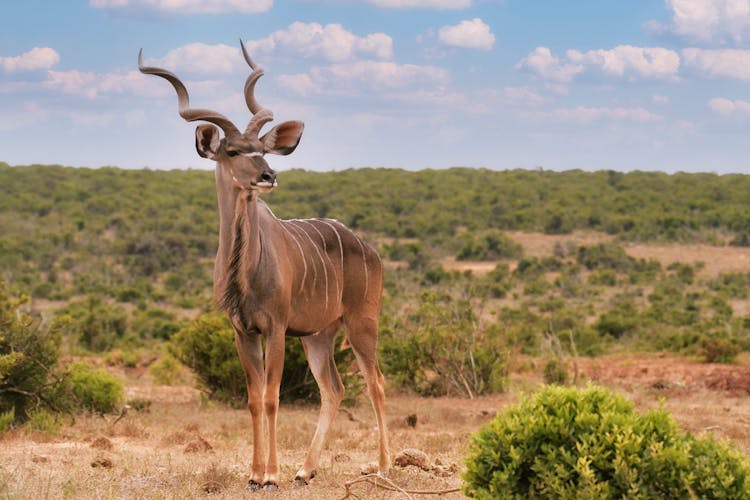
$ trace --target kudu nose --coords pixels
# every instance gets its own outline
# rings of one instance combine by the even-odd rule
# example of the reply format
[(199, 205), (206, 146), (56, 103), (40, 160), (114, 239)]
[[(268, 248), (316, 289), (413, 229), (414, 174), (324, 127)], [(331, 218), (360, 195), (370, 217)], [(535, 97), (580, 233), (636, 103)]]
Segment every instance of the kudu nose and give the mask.
[(258, 179), (259, 183), (267, 183), (271, 185), (275, 185), (276, 179), (276, 173), (271, 170), (264, 170), (260, 175)]

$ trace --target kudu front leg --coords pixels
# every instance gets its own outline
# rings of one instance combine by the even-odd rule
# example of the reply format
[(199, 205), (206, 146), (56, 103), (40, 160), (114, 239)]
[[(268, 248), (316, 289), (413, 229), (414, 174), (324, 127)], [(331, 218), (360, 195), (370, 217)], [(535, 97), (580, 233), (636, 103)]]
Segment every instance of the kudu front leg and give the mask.
[(268, 458), (263, 483), (264, 489), (272, 489), (278, 487), (278, 477), (279, 471), (276, 442), (277, 420), (279, 401), (280, 385), (283, 371), (285, 348), (285, 331), (271, 333), (266, 338), (265, 383), (263, 398), (263, 405), (268, 426)]
[(266, 466), (264, 451), (263, 413), (263, 392), (265, 384), (265, 378), (263, 366), (263, 352), (260, 335), (256, 333), (247, 333), (235, 328), (235, 343), (242, 366), (245, 373), (248, 399), (248, 406), (252, 419), (253, 443), (253, 453), (251, 477), (248, 483), (248, 488), (255, 490), (259, 489), (264, 483), (264, 477)]

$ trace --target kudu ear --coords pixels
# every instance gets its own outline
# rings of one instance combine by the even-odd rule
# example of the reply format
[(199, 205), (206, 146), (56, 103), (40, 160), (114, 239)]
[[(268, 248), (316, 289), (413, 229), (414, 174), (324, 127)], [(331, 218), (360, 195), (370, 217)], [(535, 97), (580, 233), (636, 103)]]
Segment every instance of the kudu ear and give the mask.
[(196, 149), (199, 155), (202, 157), (214, 160), (220, 144), (220, 137), (219, 130), (216, 126), (209, 124), (203, 124), (196, 127)]
[(286, 121), (274, 127), (259, 139), (263, 144), (265, 153), (269, 153), (281, 155), (287, 155), (293, 152), (299, 143), (304, 127), (304, 123), (300, 121)]

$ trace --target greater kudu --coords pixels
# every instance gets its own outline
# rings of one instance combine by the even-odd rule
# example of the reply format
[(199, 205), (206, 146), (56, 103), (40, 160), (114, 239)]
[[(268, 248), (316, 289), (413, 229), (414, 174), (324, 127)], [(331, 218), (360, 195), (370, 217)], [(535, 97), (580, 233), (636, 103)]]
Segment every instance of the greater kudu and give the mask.
[[(274, 488), (279, 484), (276, 442), (276, 423), (286, 335), (300, 337), (313, 375), (320, 389), (321, 407), (317, 426), (305, 462), (296, 474), (295, 482), (308, 483), (314, 476), (324, 443), (343, 396), (344, 388), (333, 357), (336, 334), (342, 326), (366, 381), (379, 429), (379, 473), (387, 473), (390, 462), (384, 415), (384, 379), (378, 364), (376, 348), (382, 293), (383, 265), (375, 250), (337, 220), (328, 219), (279, 220), (258, 196), (276, 187), (276, 174), (263, 158), (266, 153), (288, 155), (297, 147), (303, 130), (303, 122), (290, 121), (279, 124), (260, 137), (261, 127), (274, 118), (272, 112), (258, 104), (254, 96), (255, 83), (264, 73), (251, 59), (241, 41), (242, 53), (252, 71), (245, 83), (243, 96), (253, 117), (243, 133), (225, 116), (214, 111), (190, 108), (188, 94), (184, 84), (172, 73), (164, 69), (144, 66), (139, 52), (139, 68), (142, 73), (156, 75), (169, 81), (177, 92), (179, 113), (185, 120), (210, 122), (196, 127), (196, 148), (199, 155), (216, 161), (215, 173), (220, 221), (218, 250), (214, 272), (214, 296), (219, 308), (226, 312), (235, 330), (235, 343), (245, 374), (253, 431), (253, 459), (250, 488)], [(267, 421), (268, 455), (264, 456), (264, 413)], [(265, 366), (261, 341), (265, 337)]]

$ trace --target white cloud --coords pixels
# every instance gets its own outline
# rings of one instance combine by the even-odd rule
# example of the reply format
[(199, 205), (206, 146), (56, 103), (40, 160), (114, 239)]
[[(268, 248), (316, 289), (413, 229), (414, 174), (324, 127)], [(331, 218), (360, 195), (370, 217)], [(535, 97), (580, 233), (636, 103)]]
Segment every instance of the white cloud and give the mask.
[(692, 48), (685, 48), (682, 52), (686, 66), (693, 68), (709, 75), (710, 76), (734, 78), (744, 80), (750, 80), (750, 50), (727, 49), (711, 50)]
[(382, 8), (431, 8), (444, 10), (453, 9), (464, 9), (470, 7), (472, 4), (472, 0), (368, 0), (370, 3)]
[(671, 99), (667, 96), (661, 95), (653, 95), (652, 98), (652, 102), (656, 104), (664, 105), (669, 104), (670, 100)]
[(302, 74), (285, 75), (281, 75), (276, 78), (276, 81), (283, 87), (299, 95), (305, 96), (313, 94), (320, 93), (321, 89), (319, 85), (313, 81), (309, 74), (300, 73)]
[(732, 100), (724, 98), (713, 98), (708, 103), (709, 108), (715, 113), (725, 116), (739, 116), (741, 117), (750, 116), (750, 102), (739, 100)]
[(442, 27), (438, 33), (439, 40), (444, 44), (450, 46), (487, 50), (492, 48), (495, 41), (495, 36), (490, 32), (490, 27), (479, 18), (461, 21), (458, 25), (446, 26)]
[(258, 40), (249, 40), (246, 45), (251, 54), (262, 53), (283, 53), (298, 55), (305, 57), (321, 57), (332, 62), (339, 62), (353, 59), (359, 56), (367, 56), (383, 60), (387, 60), (393, 58), (393, 45), (391, 37), (383, 33), (374, 33), (361, 37), (356, 35), (345, 29), (339, 24), (330, 24), (323, 26), (317, 23), (294, 22), (285, 29), (273, 32), (268, 37)]
[(49, 69), (59, 62), (60, 58), (59, 54), (54, 49), (47, 47), (34, 47), (33, 49), (18, 56), (8, 57), (0, 57), (0, 66), (4, 71), (9, 73), (25, 71), (32, 71), (36, 70)]
[(248, 14), (266, 12), (273, 6), (273, 0), (90, 0), (90, 6), (97, 8), (132, 10), (146, 10), (169, 13), (186, 14), (218, 14), (235, 12)]
[(322, 94), (339, 92), (356, 93), (371, 90), (382, 91), (409, 87), (417, 84), (421, 86), (440, 84), (448, 81), (448, 72), (444, 69), (431, 66), (423, 66), (408, 64), (401, 64), (385, 61), (355, 61), (353, 62), (312, 68), (308, 74), (282, 75), (276, 80), (283, 86), (302, 95), (314, 93)]
[(580, 64), (572, 64), (563, 62), (557, 56), (553, 56), (549, 48), (545, 47), (538, 47), (516, 65), (517, 69), (527, 69), (546, 79), (561, 83), (568, 83), (579, 73), (584, 71), (584, 66)]
[[(92, 100), (105, 95), (113, 95), (130, 94), (142, 96), (164, 96), (173, 92), (170, 86), (164, 82), (160, 82), (155, 78), (144, 75), (137, 71), (132, 71), (125, 73), (104, 73), (84, 72), (76, 70), (69, 71), (48, 71), (48, 80), (43, 83), (45, 87), (68, 94), (82, 96)], [(201, 92), (209, 88), (216, 88), (220, 83), (213, 81), (194, 82), (187, 83), (189, 90)]]
[(162, 58), (151, 61), (144, 61), (144, 65), (153, 65), (168, 68), (173, 71), (180, 72), (188, 72), (212, 74), (228, 74), (239, 68), (248, 68), (238, 47), (232, 47), (224, 44), (210, 45), (199, 43), (193, 43), (171, 50)]
[(662, 120), (662, 116), (653, 113), (641, 107), (630, 108), (618, 107), (592, 107), (580, 106), (573, 108), (559, 108), (548, 112), (544, 111), (524, 113), (523, 116), (534, 119), (552, 120), (565, 123), (586, 124), (601, 121), (620, 121), (643, 122), (650, 122)]
[(526, 69), (549, 81), (561, 84), (569, 83), (578, 75), (590, 68), (597, 68), (607, 75), (632, 79), (636, 77), (651, 78), (677, 78), (680, 65), (680, 57), (678, 53), (668, 49), (656, 47), (638, 47), (627, 45), (623, 45), (608, 49), (601, 49), (582, 52), (575, 50), (567, 50), (564, 58), (553, 55), (548, 47), (538, 47), (516, 65), (516, 69)]
[(675, 51), (658, 47), (638, 47), (627, 45), (621, 45), (608, 50), (602, 49), (588, 51), (584, 53), (574, 50), (567, 51), (566, 55), (569, 61), (575, 64), (598, 67), (606, 74), (621, 77), (628, 75), (635, 75), (640, 77), (657, 78), (673, 78), (677, 75), (680, 64), (680, 57)]
[(750, 0), (666, 0), (667, 6), (672, 12), (672, 23), (668, 26), (662, 26), (653, 21), (652, 25), (660, 30), (668, 30), (680, 36), (692, 39), (704, 41), (716, 40), (721, 41), (728, 38), (737, 43), (741, 42), (750, 24)]
[(542, 96), (526, 87), (505, 87), (501, 93), (505, 101), (506, 101), (512, 104), (520, 104), (536, 106), (541, 104), (545, 101)]

